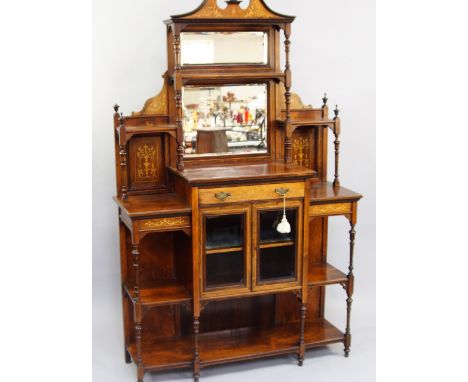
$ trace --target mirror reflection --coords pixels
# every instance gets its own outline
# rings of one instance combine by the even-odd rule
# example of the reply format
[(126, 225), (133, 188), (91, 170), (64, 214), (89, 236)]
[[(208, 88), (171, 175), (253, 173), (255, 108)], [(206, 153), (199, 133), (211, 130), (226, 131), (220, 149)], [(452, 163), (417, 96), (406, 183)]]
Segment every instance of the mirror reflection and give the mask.
[(185, 152), (186, 156), (203, 155), (248, 154), (263, 153), (267, 152), (267, 84), (246, 84), (244, 85), (214, 86), (183, 86), (184, 140)]
[(182, 65), (243, 64), (268, 64), (268, 35), (264, 32), (181, 32), (181, 61)]

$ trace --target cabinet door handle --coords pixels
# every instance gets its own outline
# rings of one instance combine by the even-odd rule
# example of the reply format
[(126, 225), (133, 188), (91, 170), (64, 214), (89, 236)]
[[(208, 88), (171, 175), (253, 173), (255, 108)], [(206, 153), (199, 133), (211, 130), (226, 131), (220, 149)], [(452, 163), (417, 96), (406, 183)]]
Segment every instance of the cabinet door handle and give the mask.
[(219, 200), (224, 201), (230, 197), (231, 197), (231, 193), (221, 192), (217, 193), (215, 193), (215, 198), (217, 198)]
[(283, 197), (287, 194), (289, 193), (289, 189), (287, 188), (277, 188), (276, 190), (275, 188), (275, 192), (279, 195)]

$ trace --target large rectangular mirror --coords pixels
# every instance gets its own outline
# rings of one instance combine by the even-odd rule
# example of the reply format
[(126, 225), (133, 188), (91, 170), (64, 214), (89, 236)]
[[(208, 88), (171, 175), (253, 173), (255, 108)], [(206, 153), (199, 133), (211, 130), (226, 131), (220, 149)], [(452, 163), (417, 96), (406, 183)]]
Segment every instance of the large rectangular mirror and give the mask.
[(261, 64), (266, 65), (268, 62), (268, 35), (264, 32), (181, 32), (181, 61), (182, 65), (210, 65), (233, 64)]
[(244, 154), (266, 153), (268, 140), (267, 105), (267, 84), (245, 84), (243, 85), (209, 86), (183, 86), (184, 138), (185, 156)]

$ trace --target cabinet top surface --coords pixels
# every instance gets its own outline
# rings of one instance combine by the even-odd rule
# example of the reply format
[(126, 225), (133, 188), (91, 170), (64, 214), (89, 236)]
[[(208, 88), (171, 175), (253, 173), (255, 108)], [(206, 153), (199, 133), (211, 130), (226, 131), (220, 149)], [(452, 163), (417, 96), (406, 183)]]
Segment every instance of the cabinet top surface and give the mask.
[(317, 172), (306, 168), (280, 162), (266, 162), (268, 163), (235, 165), (219, 165), (213, 166), (195, 167), (187, 168), (183, 171), (179, 171), (173, 167), (169, 168), (173, 173), (184, 179), (189, 183), (194, 185), (201, 184), (227, 183), (231, 182), (254, 181), (277, 180), (287, 180), (300, 178), (304, 179), (313, 177)]

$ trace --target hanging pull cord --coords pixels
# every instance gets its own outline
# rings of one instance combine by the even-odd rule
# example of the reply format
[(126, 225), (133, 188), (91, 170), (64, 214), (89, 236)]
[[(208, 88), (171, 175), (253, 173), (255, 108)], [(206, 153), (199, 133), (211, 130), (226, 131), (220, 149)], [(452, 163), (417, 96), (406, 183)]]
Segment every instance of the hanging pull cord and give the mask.
[(283, 216), (281, 221), (276, 228), (279, 233), (286, 234), (291, 232), (291, 228), (290, 224), (287, 219), (286, 214), (286, 194), (284, 194), (283, 197)]

